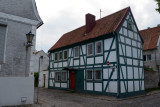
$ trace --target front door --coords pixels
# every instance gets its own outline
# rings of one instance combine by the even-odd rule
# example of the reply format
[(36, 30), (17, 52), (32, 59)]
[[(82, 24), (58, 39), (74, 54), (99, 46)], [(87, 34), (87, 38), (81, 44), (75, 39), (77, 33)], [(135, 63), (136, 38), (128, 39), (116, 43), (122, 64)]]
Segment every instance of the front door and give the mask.
[(75, 90), (75, 71), (70, 71), (70, 88), (71, 90)]

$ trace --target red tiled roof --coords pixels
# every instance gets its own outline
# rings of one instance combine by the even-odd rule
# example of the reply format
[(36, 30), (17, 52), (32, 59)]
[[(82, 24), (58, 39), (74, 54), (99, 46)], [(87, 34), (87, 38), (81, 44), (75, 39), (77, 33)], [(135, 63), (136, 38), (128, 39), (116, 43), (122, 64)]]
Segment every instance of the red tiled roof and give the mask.
[(130, 9), (130, 7), (126, 7), (128, 8), (125, 8), (108, 16), (107, 16), (96, 21), (96, 25), (94, 27), (91, 32), (90, 31), (87, 35), (83, 35), (85, 34), (85, 25), (79, 28), (65, 34), (57, 41), (55, 45), (54, 45), (48, 50), (50, 51), (66, 46), (71, 45), (75, 43), (82, 42), (82, 41), (97, 37), (102, 35), (111, 33), (117, 30), (121, 24), (125, 17), (127, 13)]
[(157, 26), (159, 27), (150, 28), (143, 30), (140, 31), (141, 36), (144, 42), (143, 46), (143, 50), (147, 50), (156, 48), (159, 36), (160, 36), (160, 26)]

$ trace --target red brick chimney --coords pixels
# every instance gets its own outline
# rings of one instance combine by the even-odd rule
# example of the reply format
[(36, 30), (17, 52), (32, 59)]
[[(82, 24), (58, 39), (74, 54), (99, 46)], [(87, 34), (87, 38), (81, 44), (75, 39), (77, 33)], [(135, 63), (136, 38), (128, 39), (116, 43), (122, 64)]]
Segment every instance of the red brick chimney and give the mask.
[(87, 13), (89, 14), (86, 14), (86, 33), (89, 33), (94, 27), (96, 23), (95, 20), (95, 16), (91, 14)]

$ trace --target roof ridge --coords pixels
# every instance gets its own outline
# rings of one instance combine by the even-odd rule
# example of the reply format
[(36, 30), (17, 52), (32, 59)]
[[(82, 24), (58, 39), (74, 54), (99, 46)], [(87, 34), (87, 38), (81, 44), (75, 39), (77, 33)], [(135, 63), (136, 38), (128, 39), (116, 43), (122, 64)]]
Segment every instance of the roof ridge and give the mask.
[(144, 30), (140, 30), (140, 32), (143, 31), (154, 29), (160, 27), (160, 26), (155, 26), (155, 27), (143, 29)]

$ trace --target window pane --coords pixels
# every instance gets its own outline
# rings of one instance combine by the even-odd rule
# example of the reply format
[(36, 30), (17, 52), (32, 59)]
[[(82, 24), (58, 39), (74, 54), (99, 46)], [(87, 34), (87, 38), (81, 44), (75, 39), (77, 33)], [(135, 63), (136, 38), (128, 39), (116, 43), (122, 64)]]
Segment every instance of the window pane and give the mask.
[(62, 52), (60, 52), (59, 55), (59, 60), (62, 60)]
[(93, 53), (93, 44), (89, 44), (88, 47), (88, 55), (92, 55)]
[(62, 81), (66, 81), (67, 79), (67, 73), (66, 72), (62, 72)]
[(143, 61), (146, 61), (146, 55), (143, 55)]
[(95, 73), (95, 79), (101, 79), (101, 70), (96, 70)]
[(74, 51), (75, 49), (74, 53), (74, 57), (78, 57), (79, 55), (79, 49), (80, 48), (76, 47), (75, 47)]
[(87, 79), (92, 79), (92, 70), (88, 70), (87, 73)]
[(67, 58), (68, 54), (67, 56), (67, 51), (64, 51), (64, 59), (68, 59)]
[(151, 55), (147, 55), (147, 61), (150, 61), (151, 59)]
[(58, 53), (55, 53), (55, 61), (57, 61), (58, 57)]
[(101, 42), (97, 42), (96, 45), (96, 53), (101, 53), (102, 51), (102, 49)]
[(60, 72), (56, 72), (55, 75), (55, 79), (56, 81), (60, 81)]

